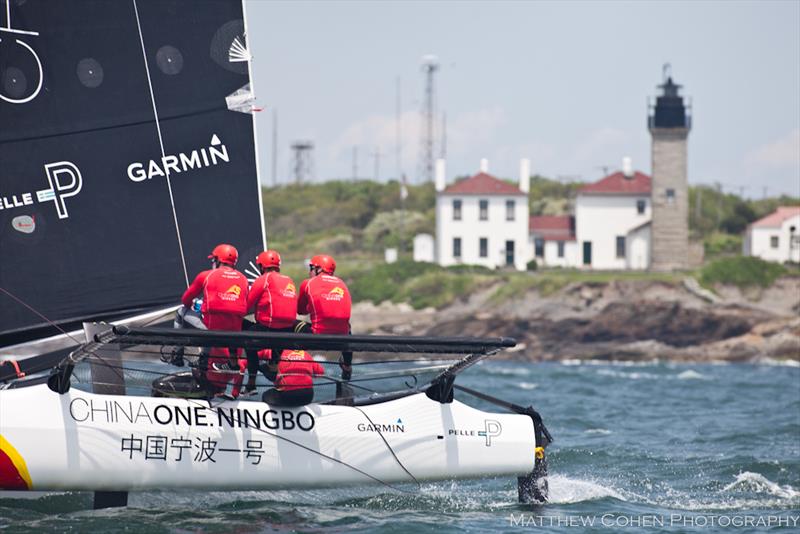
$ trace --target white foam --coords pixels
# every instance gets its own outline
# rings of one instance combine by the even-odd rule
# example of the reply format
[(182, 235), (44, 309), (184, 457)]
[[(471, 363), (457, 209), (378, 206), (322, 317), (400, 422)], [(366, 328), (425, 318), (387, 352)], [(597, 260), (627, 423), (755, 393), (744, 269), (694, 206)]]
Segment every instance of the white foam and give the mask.
[(529, 369), (522, 367), (516, 367), (512, 368), (504, 367), (488, 367), (484, 372), (491, 374), (497, 375), (518, 376), (527, 376), (531, 374), (531, 372)]
[(609, 429), (598, 428), (594, 428), (592, 429), (588, 429), (583, 432), (586, 434), (592, 434), (607, 435), (612, 434), (612, 431), (608, 430)]
[(691, 369), (684, 371), (677, 375), (677, 378), (681, 380), (687, 380), (696, 379), (707, 380), (708, 378), (704, 375)]
[(722, 492), (741, 491), (749, 491), (759, 493), (765, 493), (785, 499), (792, 499), (800, 496), (800, 492), (789, 486), (781, 486), (771, 481), (762, 475), (757, 473), (747, 471), (737, 474), (734, 482), (730, 483), (722, 489)]
[(600, 369), (596, 371), (598, 375), (635, 380), (646, 379), (655, 379), (660, 380), (664, 378), (664, 377), (651, 373), (637, 372), (624, 372), (608, 369)]
[(607, 485), (603, 485), (595, 482), (585, 480), (571, 479), (562, 475), (552, 475), (548, 477), (549, 493), (549, 504), (568, 504), (603, 499), (608, 497), (623, 501), (627, 500), (621, 494)]
[(786, 367), (800, 367), (800, 361), (796, 360), (786, 359), (781, 359), (781, 360), (770, 358), (763, 358), (756, 362), (759, 365), (771, 366)]
[(534, 383), (525, 382), (521, 382), (520, 381), (519, 386), (521, 389), (530, 390), (534, 389), (538, 387), (538, 384)]

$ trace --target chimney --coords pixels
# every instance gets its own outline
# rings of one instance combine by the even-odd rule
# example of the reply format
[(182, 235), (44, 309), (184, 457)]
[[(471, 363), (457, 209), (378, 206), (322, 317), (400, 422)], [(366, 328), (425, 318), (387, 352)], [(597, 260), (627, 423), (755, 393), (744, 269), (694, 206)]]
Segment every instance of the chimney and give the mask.
[(529, 193), (530, 189), (530, 160), (526, 158), (522, 158), (520, 161), (520, 166), (519, 187), (521, 191), (525, 193)]
[(446, 164), (445, 159), (440, 158), (435, 161), (435, 188), (437, 192), (442, 192), (446, 187)]
[(622, 166), (622, 170), (624, 177), (628, 179), (632, 179), (634, 175), (632, 165), (632, 161), (630, 157), (626, 156), (627, 157), (623, 157)]
[(484, 173), (488, 173), (489, 171), (489, 163), (488, 159), (484, 158), (483, 157), (480, 161), (480, 172)]

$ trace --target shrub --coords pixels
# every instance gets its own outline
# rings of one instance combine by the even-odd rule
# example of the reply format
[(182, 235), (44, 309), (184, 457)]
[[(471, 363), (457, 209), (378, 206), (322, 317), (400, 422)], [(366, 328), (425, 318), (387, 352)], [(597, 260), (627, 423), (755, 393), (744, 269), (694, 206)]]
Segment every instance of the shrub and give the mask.
[(535, 271), (538, 269), (538, 265), (537, 260), (533, 259), (529, 261), (528, 261), (526, 265), (526, 269), (529, 271)]
[(741, 254), (742, 248), (742, 235), (733, 235), (721, 233), (714, 233), (703, 240), (705, 254), (707, 258), (713, 258), (721, 256), (729, 256)]
[(779, 277), (787, 273), (786, 268), (779, 264), (765, 261), (755, 257), (739, 256), (728, 258), (718, 259), (707, 265), (701, 270), (700, 281), (703, 285), (710, 286), (717, 284), (727, 284), (737, 286), (741, 288), (758, 286), (763, 287), (769, 287)]

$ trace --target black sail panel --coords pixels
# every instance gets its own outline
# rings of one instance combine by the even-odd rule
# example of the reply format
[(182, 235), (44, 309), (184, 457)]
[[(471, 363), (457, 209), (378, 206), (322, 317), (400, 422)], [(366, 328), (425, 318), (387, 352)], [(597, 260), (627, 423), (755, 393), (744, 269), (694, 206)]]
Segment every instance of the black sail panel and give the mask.
[[(243, 259), (253, 257), (263, 242), (251, 114), (228, 110), (226, 97), (249, 84), (240, 0), (124, 1), (86, 0), (66, 2), (0, 0), (0, 227), (0, 286), (52, 321), (60, 323), (90, 317), (104, 317), (176, 303), (186, 284), (184, 261), (189, 278), (208, 265), (207, 254), (219, 241), (237, 245)], [(0, 290), (0, 345), (9, 333), (35, 329), (48, 322)]]

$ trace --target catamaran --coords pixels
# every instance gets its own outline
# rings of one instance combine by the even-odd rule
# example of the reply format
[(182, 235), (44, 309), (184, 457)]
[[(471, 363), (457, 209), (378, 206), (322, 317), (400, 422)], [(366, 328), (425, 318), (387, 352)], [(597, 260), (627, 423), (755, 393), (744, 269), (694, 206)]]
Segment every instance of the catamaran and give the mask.
[[(110, 2), (17, 3), (1, 0), (0, 65), (4, 68), (0, 90), (0, 251), (0, 424), (0, 490), (93, 491), (97, 508), (126, 505), (128, 491), (177, 488), (210, 490), (336, 487), (346, 484), (381, 484), (404, 491), (422, 481), (493, 476), (517, 476), (521, 502), (544, 502), (547, 497), (545, 448), (552, 440), (537, 411), (455, 384), (459, 373), (516, 342), (507, 338), (443, 338), (404, 336), (331, 336), (168, 329), (177, 299), (216, 242), (232, 242), (250, 259), (266, 247), (256, 154), (253, 95), (244, 8), (240, 0), (219, 0), (198, 4), (187, 0)], [(299, 409), (273, 406), (248, 398), (217, 398), (203, 388), (201, 357), (210, 347), (261, 349), (275, 346), (311, 351), (326, 365), (336, 361), (323, 355), (354, 351), (358, 369), (347, 382), (327, 371), (316, 386), (316, 401)], [(475, 409), (455, 398), (455, 392), (496, 404), (512, 413), (494, 413)], [(189, 369), (169, 365), (175, 350), (184, 351)], [(254, 278), (258, 273), (252, 264), (244, 272)]]

